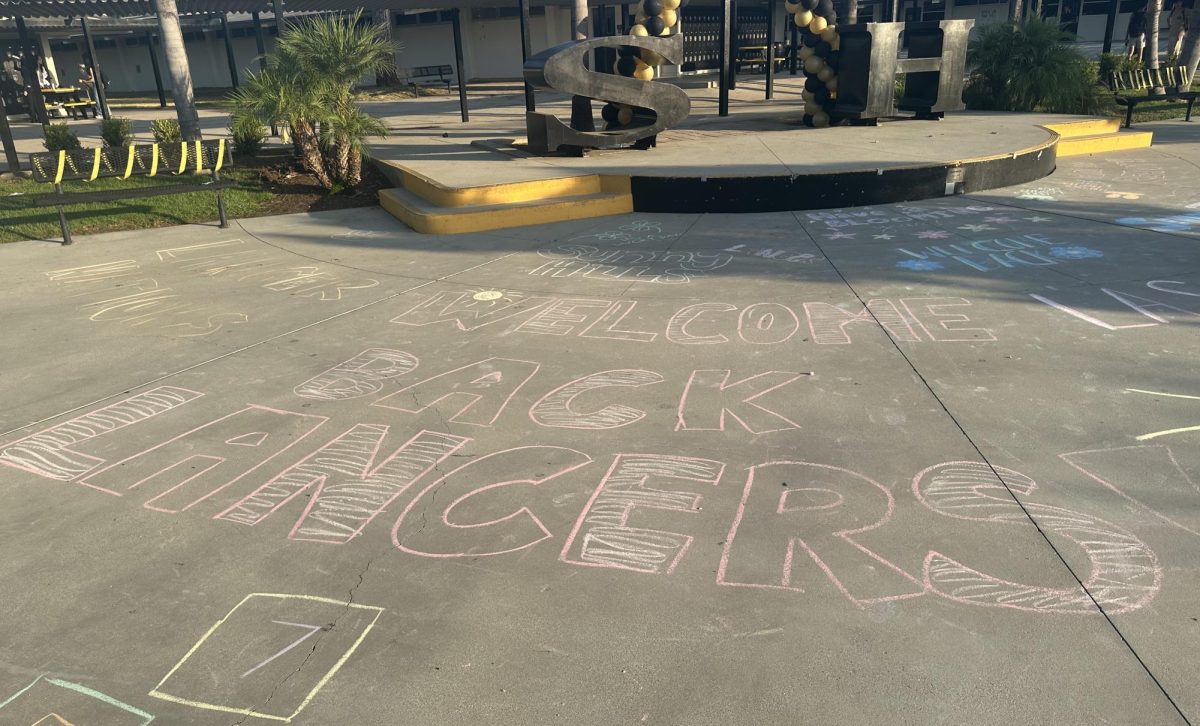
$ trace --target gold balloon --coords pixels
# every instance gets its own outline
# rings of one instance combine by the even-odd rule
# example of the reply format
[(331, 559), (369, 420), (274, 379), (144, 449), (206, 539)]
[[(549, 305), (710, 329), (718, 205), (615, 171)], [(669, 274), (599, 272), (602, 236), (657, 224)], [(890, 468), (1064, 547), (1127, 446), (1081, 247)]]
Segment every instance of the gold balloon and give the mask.
[(806, 104), (815, 102), (815, 96), (811, 91), (804, 90), (801, 94), (803, 100)]
[(815, 74), (819, 72), (825, 65), (824, 61), (819, 57), (814, 55), (804, 61), (804, 68), (808, 73)]
[(824, 17), (818, 16), (814, 16), (808, 25), (809, 29), (814, 33), (820, 34), (823, 31), (828, 27), (828, 23)]
[(794, 14), (803, 8), (799, 5), (785, 0), (785, 9), (788, 14)]
[(628, 106), (621, 106), (618, 111), (618, 123), (623, 126), (629, 124), (633, 118), (633, 109)]
[(830, 26), (825, 28), (820, 34), (821, 39), (832, 44), (838, 37), (838, 32), (835, 26)]
[(634, 72), (634, 78), (644, 81), (648, 81), (654, 79), (654, 71), (653, 67), (644, 63), (639, 60), (636, 68)]
[(804, 27), (810, 24), (814, 16), (811, 11), (802, 9), (794, 14), (794, 21), (797, 27)]
[(812, 120), (814, 127), (819, 128), (827, 127), (830, 123), (830, 116), (822, 110), (812, 114), (813, 118)]
[(827, 65), (818, 70), (817, 77), (822, 83), (826, 83), (835, 77), (834, 71)]
[(677, 10), (681, 4), (681, 0), (662, 0), (662, 4), (664, 9)]
[(836, 93), (838, 86), (838, 80), (836, 76), (829, 80), (825, 83), (826, 87), (832, 94)]
[(662, 20), (667, 28), (671, 28), (675, 26), (678, 20), (678, 15), (675, 10), (665, 8), (659, 16)]
[(646, 37), (650, 36), (649, 35), (648, 31), (643, 24), (636, 24), (630, 28), (630, 34), (634, 36)]
[(798, 56), (801, 61), (807, 60), (809, 58), (815, 56), (815, 49), (807, 46), (802, 46), (798, 52)]
[(654, 51), (648, 49), (642, 48), (639, 52), (640, 59), (649, 66), (659, 66), (666, 63), (666, 59), (660, 54)]
[(840, 50), (840, 35), (831, 42), (831, 50)]

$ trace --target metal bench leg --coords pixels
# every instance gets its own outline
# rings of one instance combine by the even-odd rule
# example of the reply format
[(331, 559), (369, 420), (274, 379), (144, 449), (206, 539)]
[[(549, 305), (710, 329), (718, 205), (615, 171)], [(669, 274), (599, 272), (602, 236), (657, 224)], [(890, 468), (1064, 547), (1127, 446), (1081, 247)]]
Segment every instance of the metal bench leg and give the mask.
[[(62, 245), (69, 245), (73, 243), (67, 219), (66, 219), (64, 207), (60, 203), (57, 207), (60, 225), (60, 229), (63, 237)], [(63, 191), (61, 183), (55, 185), (56, 191), (59, 196), (63, 195)]]
[(1197, 99), (1193, 98), (1188, 101), (1186, 112), (1185, 121), (1190, 122), (1192, 114), (1193, 106), (1196, 100)]
[(1135, 106), (1134, 104), (1128, 104), (1127, 109), (1126, 118), (1124, 126), (1126, 128), (1131, 128), (1132, 117)]
[[(226, 211), (223, 189), (218, 189), (216, 193), (217, 195), (217, 203), (219, 218), (219, 227), (223, 229), (229, 227)], [(219, 172), (214, 171), (213, 176), (214, 182), (220, 183), (220, 176)]]

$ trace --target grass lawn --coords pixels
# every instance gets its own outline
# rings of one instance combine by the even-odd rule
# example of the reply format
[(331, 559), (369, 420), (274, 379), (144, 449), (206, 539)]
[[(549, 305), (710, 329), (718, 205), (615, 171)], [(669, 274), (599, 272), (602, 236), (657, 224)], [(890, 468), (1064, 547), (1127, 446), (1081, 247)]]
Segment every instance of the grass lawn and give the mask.
[[(155, 177), (132, 177), (125, 181), (115, 178), (103, 178), (90, 182), (64, 182), (64, 191), (88, 191), (182, 184), (194, 184), (198, 191), (165, 196), (68, 206), (66, 212), (73, 235), (151, 228), (193, 223), (215, 222), (218, 217), (215, 192), (204, 190), (209, 177), (189, 175), (178, 177), (166, 174)], [(236, 182), (236, 187), (224, 190), (229, 219), (377, 205), (376, 190), (390, 185), (372, 169), (364, 177), (364, 187), (361, 192), (330, 195), (316, 186), (312, 178), (283, 166), (237, 166), (222, 171), (222, 177)], [(47, 240), (62, 239), (55, 207), (34, 207), (31, 196), (53, 192), (53, 185), (22, 179), (2, 179), (0, 183), (0, 243), (22, 240)]]

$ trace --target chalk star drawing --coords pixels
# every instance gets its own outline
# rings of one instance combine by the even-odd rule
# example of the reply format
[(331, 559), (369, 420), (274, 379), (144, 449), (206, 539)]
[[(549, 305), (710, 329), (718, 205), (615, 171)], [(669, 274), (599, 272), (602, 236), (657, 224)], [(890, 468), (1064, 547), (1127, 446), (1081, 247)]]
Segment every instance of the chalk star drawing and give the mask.
[(914, 271), (933, 271), (943, 269), (944, 265), (942, 263), (931, 260), (904, 260), (895, 263), (896, 267), (902, 268)]
[(836, 232), (829, 235), (828, 239), (854, 239), (857, 233)]
[(1016, 221), (1014, 218), (1006, 216), (995, 216), (983, 218), (985, 222), (998, 223), (1010, 223)]
[(992, 226), (984, 224), (968, 224), (959, 226), (958, 229), (966, 230), (976, 232), (990, 230), (995, 230), (996, 228)]
[(1051, 221), (1051, 218), (1042, 216), (1032, 216), (1023, 218), (1028, 221), (1037, 223)]
[(873, 235), (874, 239), (881, 240), (890, 240), (894, 238), (894, 235), (888, 234), (883, 234)]
[(950, 232), (931, 230), (924, 231), (918, 232), (916, 236), (920, 239), (945, 239), (950, 237)]
[(1100, 258), (1104, 256), (1103, 252), (1085, 246), (1077, 245), (1072, 245), (1068, 246), (1058, 246), (1050, 248), (1050, 255), (1058, 259), (1076, 260), (1085, 259)]
[[(1138, 441), (1144, 441), (1167, 435), (1195, 431), (1200, 431), (1200, 425), (1183, 427), (1154, 432), (1140, 435), (1134, 438)], [(1195, 396), (1143, 390), (1127, 388), (1125, 391), (1150, 395), (1200, 401), (1200, 396)]]

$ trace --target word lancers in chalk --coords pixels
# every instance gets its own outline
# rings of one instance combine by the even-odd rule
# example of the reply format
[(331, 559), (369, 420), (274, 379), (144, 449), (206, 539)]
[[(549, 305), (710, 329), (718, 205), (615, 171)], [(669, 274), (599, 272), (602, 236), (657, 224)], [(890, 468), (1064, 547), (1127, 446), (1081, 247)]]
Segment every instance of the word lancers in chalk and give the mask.
[(778, 345), (795, 340), (827, 345), (846, 345), (858, 338), (878, 337), (882, 333), (900, 342), (949, 342), (997, 340), (989, 328), (973, 326), (965, 312), (973, 303), (961, 297), (872, 298), (864, 305), (858, 302), (838, 304), (825, 301), (803, 302), (793, 306), (775, 302), (759, 302), (741, 306), (723, 302), (691, 303), (662, 316), (639, 301), (506, 294), (503, 299), (476, 301), (468, 291), (440, 291), (392, 319), (392, 323), (413, 327), (431, 326), (471, 333), (485, 328), (493, 335), (529, 334), (579, 337), (647, 344), (663, 340), (676, 345)]

